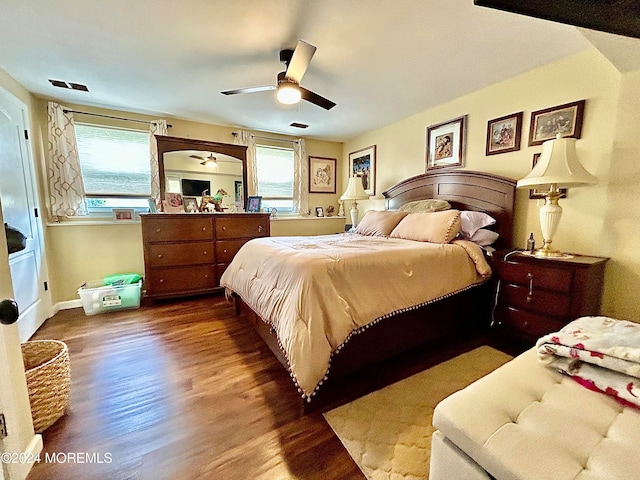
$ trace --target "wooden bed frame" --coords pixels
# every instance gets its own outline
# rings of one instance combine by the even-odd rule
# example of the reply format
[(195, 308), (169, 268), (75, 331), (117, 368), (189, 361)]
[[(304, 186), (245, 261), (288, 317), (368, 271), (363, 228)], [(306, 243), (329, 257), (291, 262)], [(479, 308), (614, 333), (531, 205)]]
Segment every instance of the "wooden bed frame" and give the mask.
[[(314, 410), (334, 401), (336, 397), (334, 386), (338, 397), (347, 397), (342, 390), (345, 384), (342, 380), (373, 365), (430, 342), (443, 340), (461, 334), (476, 335), (488, 329), (493, 296), (493, 282), (486, 282), (482, 284), (428, 305), (390, 317), (375, 324), (359, 335), (354, 335), (340, 351), (332, 357), (328, 378), (309, 402), (305, 402), (305, 411)], [(384, 192), (388, 209), (395, 208), (410, 201), (433, 198), (447, 200), (455, 209), (487, 212), (497, 220), (494, 229), (500, 233), (499, 247), (507, 247), (512, 244), (511, 240), (516, 182), (507, 178), (480, 172), (460, 170), (430, 172), (407, 179)], [(237, 308), (249, 319), (268, 346), (283, 365), (288, 368), (287, 362), (279, 346), (274, 332), (259, 316), (238, 297), (234, 295)]]

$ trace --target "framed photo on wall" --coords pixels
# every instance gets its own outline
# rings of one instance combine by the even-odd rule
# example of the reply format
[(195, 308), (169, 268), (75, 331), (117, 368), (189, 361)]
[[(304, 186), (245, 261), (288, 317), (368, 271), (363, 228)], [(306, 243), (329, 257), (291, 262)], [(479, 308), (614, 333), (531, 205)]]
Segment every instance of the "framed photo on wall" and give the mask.
[(584, 112), (585, 100), (575, 102), (564, 104), (549, 108), (532, 112), (531, 117), (529, 137), (529, 146), (540, 145), (545, 141), (554, 139), (559, 132), (565, 137), (580, 139)]
[(309, 156), (309, 193), (327, 193), (336, 194), (336, 170), (337, 160), (332, 158)]
[[(529, 194), (529, 199), (544, 199), (549, 190), (545, 191), (535, 189), (530, 189)], [(536, 165), (538, 161), (541, 154), (537, 153), (533, 155), (532, 169)], [(558, 190), (562, 193), (560, 198), (567, 198), (567, 188), (562, 188)]]
[(349, 153), (349, 177), (358, 176), (362, 178), (363, 187), (368, 196), (375, 196), (376, 170), (376, 145), (374, 145)]
[(487, 127), (486, 150), (486, 155), (491, 155), (516, 151), (520, 150), (521, 140), (521, 134), (523, 111), (488, 121)]
[(466, 131), (467, 115), (442, 123), (427, 127), (426, 142), (426, 171), (441, 168), (452, 168), (464, 166), (466, 146)]

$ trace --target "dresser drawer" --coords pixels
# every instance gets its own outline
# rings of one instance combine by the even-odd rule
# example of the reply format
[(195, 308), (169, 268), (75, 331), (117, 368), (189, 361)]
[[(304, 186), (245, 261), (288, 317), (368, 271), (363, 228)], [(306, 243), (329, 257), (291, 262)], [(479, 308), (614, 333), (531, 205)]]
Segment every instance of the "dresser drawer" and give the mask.
[(546, 260), (544, 265), (536, 265), (521, 263), (499, 262), (497, 265), (500, 279), (504, 282), (527, 286), (527, 289), (531, 285), (534, 290), (541, 288), (563, 292), (569, 292), (572, 287), (572, 278), (573, 274), (572, 270), (560, 268), (554, 268), (550, 266), (551, 261)]
[(196, 264), (210, 264), (214, 263), (214, 243), (210, 241), (208, 242), (172, 243), (152, 244), (148, 246), (148, 263), (150, 267), (174, 266)]
[(184, 218), (175, 215), (165, 218), (158, 218), (158, 216), (154, 216), (143, 221), (145, 236), (148, 242), (160, 242), (204, 240), (213, 239), (213, 224), (210, 216), (200, 216), (195, 214), (189, 215), (184, 214)]
[(148, 285), (147, 287), (152, 295), (187, 293), (194, 291), (210, 289), (218, 286), (214, 265), (204, 265), (202, 266), (196, 266), (173, 268), (164, 268), (154, 269), (146, 276), (145, 281)]
[(233, 258), (238, 251), (246, 242), (250, 240), (248, 237), (243, 239), (227, 240), (216, 241), (216, 261), (219, 263), (229, 263)]
[(243, 218), (235, 217), (226, 217), (222, 215), (215, 219), (216, 229), (216, 239), (224, 239), (248, 237), (261, 237), (269, 235), (269, 217), (265, 215), (257, 215), (253, 218), (249, 216)]
[(535, 287), (530, 291), (528, 287), (505, 283), (501, 283), (499, 297), (500, 303), (512, 306), (520, 309), (559, 317), (568, 315), (570, 307), (570, 299), (569, 295)]
[(495, 314), (502, 327), (530, 338), (534, 341), (550, 332), (559, 331), (567, 322), (554, 319), (546, 316), (520, 310), (510, 307), (506, 308), (499, 308)]

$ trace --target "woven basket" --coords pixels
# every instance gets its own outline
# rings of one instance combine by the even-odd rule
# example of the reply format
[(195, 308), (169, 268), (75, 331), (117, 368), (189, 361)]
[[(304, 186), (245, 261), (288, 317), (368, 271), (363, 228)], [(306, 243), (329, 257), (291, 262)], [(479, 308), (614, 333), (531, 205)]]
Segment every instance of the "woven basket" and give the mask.
[(53, 340), (40, 340), (36, 341), (27, 341), (21, 345), (34, 428), (36, 433), (41, 433), (58, 420), (65, 412), (69, 404), (70, 380), (70, 365), (67, 345), (61, 341)]

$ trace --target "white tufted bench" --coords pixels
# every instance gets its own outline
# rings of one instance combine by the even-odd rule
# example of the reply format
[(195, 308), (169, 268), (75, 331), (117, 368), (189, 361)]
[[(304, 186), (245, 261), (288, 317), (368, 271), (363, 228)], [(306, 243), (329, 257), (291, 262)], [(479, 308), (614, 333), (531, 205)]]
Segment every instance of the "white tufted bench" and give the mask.
[(434, 412), (433, 425), (437, 430), (432, 439), (430, 480), (470, 480), (495, 478), (499, 480), (519, 479), (544, 480), (625, 480), (640, 479), (640, 410), (622, 406), (606, 395), (590, 391), (570, 379), (538, 363), (535, 349), (531, 349), (488, 375), (439, 403)]

